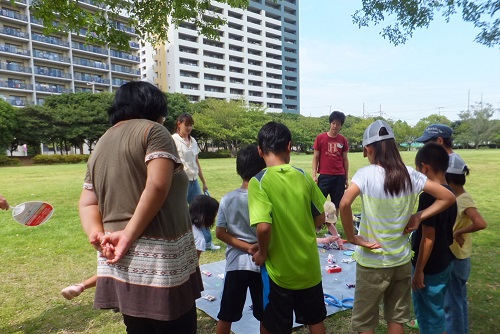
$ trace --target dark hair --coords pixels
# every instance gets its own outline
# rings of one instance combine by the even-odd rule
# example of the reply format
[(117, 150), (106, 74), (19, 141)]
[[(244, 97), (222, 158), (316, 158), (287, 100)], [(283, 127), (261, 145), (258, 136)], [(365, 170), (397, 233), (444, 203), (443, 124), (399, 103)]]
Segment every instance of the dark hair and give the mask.
[(157, 122), (160, 117), (167, 117), (167, 103), (165, 94), (153, 84), (143, 81), (133, 81), (124, 84), (117, 90), (112, 104), (108, 109), (108, 115), (111, 124), (114, 125), (121, 121), (133, 119), (146, 119)]
[[(443, 142), (443, 146), (451, 149), (453, 146), (453, 140), (451, 137), (447, 138), (445, 138), (441, 137)], [(423, 143), (426, 144), (432, 142), (437, 142), (437, 139), (440, 137), (433, 137)]]
[(278, 154), (286, 152), (288, 146), (292, 139), (290, 131), (284, 124), (272, 121), (265, 124), (260, 130), (258, 134), (258, 144), (262, 152), (265, 154), (271, 153)]
[(416, 155), (415, 159), (415, 163), (417, 168), (423, 163), (430, 166), (433, 171), (436, 172), (445, 173), (448, 168), (449, 160), (449, 156), (445, 148), (437, 143), (433, 142), (429, 142), (419, 149)]
[(252, 144), (239, 150), (237, 154), (236, 165), (236, 169), (238, 174), (244, 181), (248, 181), (254, 176), (267, 166), (263, 158), (259, 155), (257, 146)]
[(467, 166), (466, 167), (465, 165), (463, 170), (465, 174), (460, 174), (446, 173), (445, 176), (446, 180), (448, 184), (453, 184), (457, 185), (464, 186), (466, 182), (466, 176), (468, 176), (470, 171)]
[(345, 121), (346, 116), (345, 115), (345, 114), (339, 111), (334, 111), (330, 114), (329, 119), (329, 123), (331, 123), (335, 120), (336, 120), (340, 121), (341, 125), (343, 125)]
[[(381, 140), (368, 145), (374, 149), (374, 159), (373, 163), (378, 164), (384, 168), (385, 172), (384, 189), (385, 193), (394, 196), (398, 195), (404, 191), (412, 190), (413, 188), (410, 176), (406, 166), (405, 166), (399, 152), (394, 139), (390, 138), (390, 139)], [(388, 135), (388, 131), (385, 127), (381, 127), (379, 131), (379, 136)]]
[(189, 211), (191, 218), (192, 224), (199, 228), (210, 228), (214, 225), (219, 205), (218, 201), (211, 197), (206, 195), (197, 195), (193, 200), (189, 207)]
[(194, 120), (192, 116), (188, 113), (184, 112), (185, 113), (180, 114), (177, 119), (175, 124), (176, 130), (175, 128), (175, 132), (178, 132), (179, 128), (179, 123), (186, 123), (186, 125), (194, 125)]

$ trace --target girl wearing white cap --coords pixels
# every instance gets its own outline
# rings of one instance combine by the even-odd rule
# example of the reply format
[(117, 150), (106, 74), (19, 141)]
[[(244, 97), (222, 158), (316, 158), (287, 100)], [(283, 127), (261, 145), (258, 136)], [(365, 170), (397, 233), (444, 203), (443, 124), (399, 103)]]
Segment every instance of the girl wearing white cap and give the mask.
[[(411, 289), (411, 247), (405, 234), (415, 230), (421, 221), (444, 210), (455, 202), (455, 196), (450, 191), (431, 180), (411, 167), (405, 166), (397, 148), (393, 131), (387, 123), (378, 119), (365, 130), (363, 140), (364, 156), (368, 158), (370, 165), (359, 169), (354, 176), (340, 203), (340, 211), (342, 222), (348, 241), (356, 246), (354, 257), (357, 261), (356, 274), (356, 289), (352, 320), (352, 330), (356, 333), (374, 333), (379, 321), (379, 304), (383, 299), (385, 319), (388, 325), (388, 334), (404, 334), (403, 323), (410, 321)], [(412, 215), (418, 195), (422, 190), (435, 197), (436, 201), (428, 208)], [(351, 205), (358, 196), (361, 198), (362, 210), (359, 232), (355, 236)]]

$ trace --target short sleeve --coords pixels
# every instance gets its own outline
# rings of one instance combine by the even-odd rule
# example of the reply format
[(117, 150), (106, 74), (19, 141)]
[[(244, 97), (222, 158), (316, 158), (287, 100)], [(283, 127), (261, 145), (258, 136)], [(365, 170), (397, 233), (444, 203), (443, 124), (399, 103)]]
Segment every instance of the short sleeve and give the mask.
[(146, 139), (146, 153), (145, 162), (158, 158), (165, 158), (173, 160), (177, 164), (181, 163), (175, 143), (171, 135), (170, 135), (165, 127), (158, 123), (154, 123), (149, 130)]
[(320, 151), (321, 147), (319, 146), (321, 146), (320, 139), (321, 134), (317, 136), (314, 142), (313, 147), (314, 150)]
[(349, 146), (347, 138), (343, 137), (344, 138), (343, 151), (344, 152), (348, 152), (349, 150)]
[(258, 180), (255, 177), (250, 180), (248, 190), (248, 201), (249, 207), (250, 225), (252, 226), (256, 225), (260, 223), (267, 223), (272, 224), (272, 219), (271, 215), (272, 205), (269, 200), (266, 192), (262, 189)]
[(191, 137), (192, 145), (192, 151), (195, 156), (197, 156), (199, 154), (200, 150), (196, 140), (194, 137)]
[(468, 193), (464, 193), (461, 198), (459, 204), (459, 210), (461, 210), (457, 213), (460, 215), (464, 215), (464, 212), (469, 208), (476, 208), (476, 206), (472, 198)]
[(227, 219), (225, 215), (225, 198), (223, 197), (220, 202), (219, 208), (218, 211), (216, 223), (216, 227), (220, 227), (227, 228)]
[(87, 168), (85, 176), (83, 185), (83, 189), (89, 190), (93, 190), (93, 183), (90, 172), (87, 165)]
[(407, 165), (407, 169), (410, 175), (410, 176), (414, 190), (414, 192), (418, 193), (423, 191), (425, 184), (427, 181), (427, 176), (419, 172), (413, 168), (408, 166)]
[(363, 170), (365, 169), (359, 169), (354, 175), (351, 180), (351, 183), (355, 183), (358, 187), (360, 189), (360, 193), (362, 194), (366, 192), (365, 189), (365, 173), (363, 173)]
[(326, 199), (318, 185), (315, 183), (310, 175), (306, 173), (306, 177), (308, 178), (311, 183), (311, 209), (313, 217), (317, 216), (318, 215), (324, 214), (324, 204), (326, 200)]

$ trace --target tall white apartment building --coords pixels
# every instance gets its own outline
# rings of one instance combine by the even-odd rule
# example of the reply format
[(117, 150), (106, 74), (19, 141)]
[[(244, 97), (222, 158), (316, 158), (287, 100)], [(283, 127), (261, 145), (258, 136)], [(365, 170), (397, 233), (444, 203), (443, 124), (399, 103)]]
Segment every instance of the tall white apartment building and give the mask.
[(169, 43), (165, 46), (156, 49), (153, 56), (153, 77), (152, 81), (162, 90), (174, 93), (183, 93), (192, 101), (199, 101), (207, 98), (228, 99), (238, 99), (243, 98), (250, 104), (259, 105), (272, 112), (300, 113), (299, 86), (299, 45), (298, 0), (286, 0), (275, 2), (271, 0), (251, 0), (247, 10), (236, 9), (214, 1), (211, 7), (212, 12), (224, 16), (228, 24), (219, 29), (220, 40), (210, 40), (198, 34), (195, 25), (183, 22), (178, 29), (169, 30)]
[[(30, 13), (29, 5), (26, 0), (15, 0), (14, 4), (7, 0), (0, 0), (0, 97), (15, 106), (24, 106), (34, 104), (43, 104), (45, 98), (50, 95), (55, 94), (86, 91), (90, 92), (113, 91), (125, 82), (141, 79), (139, 54), (141, 48), (133, 29), (127, 26), (127, 16), (120, 17), (115, 26), (131, 35), (130, 52), (120, 51), (113, 47), (96, 46), (85, 44), (84, 35), (88, 32), (82, 29), (79, 34), (55, 34), (47, 37), (42, 33), (43, 23), (36, 20)], [(104, 10), (91, 0), (80, 0), (79, 5), (93, 11)]]

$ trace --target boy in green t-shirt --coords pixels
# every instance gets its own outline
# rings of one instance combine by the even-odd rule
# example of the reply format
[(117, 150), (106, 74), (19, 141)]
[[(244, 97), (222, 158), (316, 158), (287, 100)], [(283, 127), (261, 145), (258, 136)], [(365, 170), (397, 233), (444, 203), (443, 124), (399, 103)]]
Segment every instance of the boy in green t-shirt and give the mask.
[(253, 261), (261, 267), (264, 291), (264, 314), (261, 323), (261, 333), (273, 333), (290, 332), (293, 325), (293, 311), (297, 323), (308, 325), (311, 333), (325, 333), (324, 320), (326, 316), (322, 285), (320, 264), (316, 241), (316, 227), (324, 223), (324, 204), (325, 198), (311, 177), (301, 169), (289, 165), (291, 146), (291, 134), (288, 128), (281, 123), (269, 122), (260, 129), (258, 136), (259, 154), (264, 158), (267, 167), (251, 179), (249, 183), (248, 195), (250, 222), (252, 226), (257, 225), (257, 233), (259, 249), (253, 256)]

